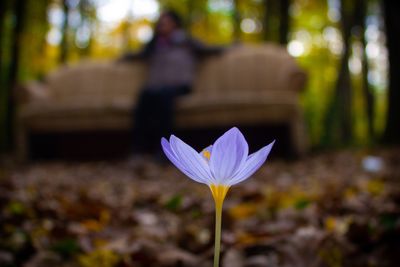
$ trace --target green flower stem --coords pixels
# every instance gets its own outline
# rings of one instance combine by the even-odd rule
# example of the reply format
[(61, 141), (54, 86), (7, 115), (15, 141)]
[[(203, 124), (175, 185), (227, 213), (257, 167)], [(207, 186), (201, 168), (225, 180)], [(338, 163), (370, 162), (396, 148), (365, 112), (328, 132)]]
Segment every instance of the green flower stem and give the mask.
[(211, 184), (210, 187), (214, 199), (215, 205), (215, 222), (216, 220), (215, 229), (215, 240), (214, 261), (214, 267), (219, 267), (220, 252), (221, 238), (221, 234), (222, 208), (225, 197), (229, 189), (229, 187), (230, 186), (218, 184), (220, 185)]
[(215, 204), (215, 222), (216, 220), (215, 227), (215, 239), (214, 258), (214, 267), (219, 267), (220, 254), (221, 236), (221, 232), (222, 212), (222, 206), (223, 202), (221, 201), (216, 201)]

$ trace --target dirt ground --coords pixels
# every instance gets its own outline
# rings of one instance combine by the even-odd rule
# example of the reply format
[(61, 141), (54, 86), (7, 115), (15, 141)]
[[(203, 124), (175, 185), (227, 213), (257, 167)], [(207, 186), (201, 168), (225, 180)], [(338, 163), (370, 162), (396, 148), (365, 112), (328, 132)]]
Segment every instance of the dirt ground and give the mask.
[[(213, 254), (214, 209), (211, 194), (208, 188), (187, 178), (171, 165), (161, 165), (150, 161), (136, 162), (128, 160), (74, 163), (62, 162), (34, 162), (23, 166), (7, 165), (0, 170), (0, 266), (51, 267), (55, 266), (110, 267), (192, 266), (201, 267), (211, 266)], [(231, 188), (224, 205), (222, 247), (222, 267), (337, 267), (400, 266), (400, 148), (367, 150), (348, 150), (318, 153), (297, 161), (271, 160), (250, 179)]]

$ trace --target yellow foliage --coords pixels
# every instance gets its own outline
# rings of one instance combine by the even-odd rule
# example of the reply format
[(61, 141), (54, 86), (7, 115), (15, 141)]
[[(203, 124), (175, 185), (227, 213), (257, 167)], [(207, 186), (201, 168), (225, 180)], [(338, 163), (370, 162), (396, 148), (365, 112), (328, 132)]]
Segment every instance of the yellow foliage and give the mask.
[(376, 179), (372, 179), (374, 180), (369, 180), (367, 184), (366, 188), (369, 193), (373, 195), (380, 195), (384, 192), (385, 188), (383, 181)]
[(352, 187), (348, 188), (344, 191), (344, 195), (345, 199), (350, 199), (356, 196), (357, 194), (357, 190), (354, 188), (350, 188)]
[(78, 258), (79, 265), (82, 267), (113, 267), (117, 265), (120, 259), (120, 257), (115, 253), (109, 250), (105, 250), (103, 249), (101, 250), (96, 250), (88, 254), (82, 255), (81, 254)]
[(110, 220), (110, 214), (108, 210), (102, 210), (100, 214), (100, 219), (98, 220), (92, 219), (88, 219), (81, 222), (81, 226), (88, 230), (89, 231), (96, 232), (100, 231), (107, 225)]
[(107, 240), (98, 238), (94, 240), (94, 245), (95, 247), (100, 249), (102, 247), (106, 246), (106, 245), (110, 243)]
[(257, 243), (259, 240), (260, 239), (256, 236), (252, 234), (244, 232), (240, 233), (239, 233), (237, 237), (237, 240), (240, 244), (249, 245)]
[(86, 220), (82, 222), (81, 221), (81, 225), (86, 229), (90, 231), (97, 232), (103, 229), (103, 225), (99, 222), (95, 220)]
[(314, 192), (313, 193), (309, 193), (304, 189), (299, 186), (294, 185), (282, 191), (276, 191), (270, 190), (266, 195), (267, 205), (271, 206), (272, 205), (279, 209), (284, 208), (282, 209), (288, 208), (297, 207), (300, 202), (310, 202), (316, 198), (318, 194)]
[(330, 216), (326, 218), (324, 222), (325, 229), (330, 232), (334, 232), (338, 233), (342, 235), (346, 233), (348, 229), (348, 227), (351, 221), (351, 218), (349, 217), (343, 218)]
[(333, 246), (335, 247), (321, 249), (319, 253), (320, 258), (330, 267), (339, 267), (343, 266), (343, 254), (340, 248), (336, 246)]
[(257, 206), (253, 203), (243, 203), (231, 208), (229, 211), (230, 216), (234, 218), (235, 220), (240, 219), (244, 219), (253, 216), (257, 211)]
[(325, 229), (331, 232), (333, 232), (336, 228), (337, 222), (336, 218), (330, 216), (326, 218), (324, 223), (325, 225)]

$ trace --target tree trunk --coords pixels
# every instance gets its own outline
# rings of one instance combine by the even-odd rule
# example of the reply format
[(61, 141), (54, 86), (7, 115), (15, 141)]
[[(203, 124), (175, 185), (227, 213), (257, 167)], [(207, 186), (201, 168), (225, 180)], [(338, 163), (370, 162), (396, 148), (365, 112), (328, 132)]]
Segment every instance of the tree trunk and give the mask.
[(4, 151), (8, 142), (6, 127), (7, 107), (8, 107), (7, 98), (7, 92), (8, 90), (5, 85), (5, 80), (6, 76), (3, 70), (4, 60), (3, 56), (5, 52), (5, 50), (3, 46), (3, 42), (5, 34), (5, 23), (6, 9), (6, 5), (5, 1), (0, 1), (0, 152)]
[(69, 26), (69, 7), (68, 0), (64, 0), (62, 1), (63, 11), (64, 17), (62, 25), (62, 37), (60, 45), (60, 53), (59, 60), (61, 64), (62, 64), (66, 63), (68, 56), (69, 44), (68, 40)]
[(350, 78), (350, 74), (348, 66), (351, 46), (350, 47), (351, 30), (353, 25), (352, 16), (354, 11), (345, 5), (346, 0), (341, 0), (341, 21), (342, 29), (343, 49), (341, 57), (337, 81), (336, 82), (334, 95), (326, 114), (325, 127), (325, 133), (322, 141), (327, 144), (334, 142), (334, 134), (337, 130), (338, 135), (337, 140), (342, 144), (347, 145), (351, 143), (353, 135), (352, 130), (352, 91)]
[(239, 0), (234, 0), (234, 4), (233, 19), (233, 23), (234, 31), (233, 36), (234, 42), (236, 42), (240, 41), (241, 37), (241, 30), (240, 26), (241, 18), (239, 4)]
[(263, 25), (264, 31), (264, 39), (267, 41), (273, 41), (274, 39), (274, 31), (276, 27), (275, 22), (276, 6), (276, 1), (274, 0), (265, 0), (264, 3), (265, 10), (264, 15), (264, 21)]
[(340, 141), (346, 144), (350, 143), (353, 137), (352, 132), (352, 89), (348, 64), (350, 56), (351, 40), (350, 42), (352, 26), (353, 26), (352, 19), (353, 10), (348, 10), (348, 8), (345, 4), (346, 0), (341, 0), (341, 13), (342, 17), (341, 22), (342, 26), (343, 46), (344, 50), (342, 56), (340, 64), (340, 69), (337, 83), (336, 88), (338, 96), (338, 102), (340, 126)]
[(279, 33), (279, 43), (285, 46), (288, 42), (288, 37), (290, 22), (289, 12), (290, 4), (291, 0), (282, 0), (279, 2), (280, 8), (280, 14)]
[(352, 90), (351, 86), (350, 75), (348, 65), (350, 54), (350, 35), (347, 40), (343, 42), (345, 47), (340, 63), (340, 67), (338, 79), (336, 85), (336, 90), (338, 101), (338, 107), (339, 121), (340, 141), (345, 144), (351, 143), (353, 135), (352, 134)]
[(86, 25), (88, 27), (89, 31), (89, 35), (88, 40), (85, 47), (80, 49), (80, 56), (81, 56), (85, 57), (90, 56), (92, 50), (93, 42), (94, 26), (96, 18), (96, 8), (92, 2), (93, 1), (87, 0), (80, 0), (78, 6), (81, 17), (81, 24), (80, 26)]
[(3, 43), (5, 32), (4, 26), (5, 24), (6, 8), (6, 2), (4, 1), (0, 1), (0, 89), (2, 84), (3, 78), (3, 73), (2, 69), (3, 65), (3, 56), (4, 52)]
[[(5, 1), (0, 1), (0, 73), (2, 73), (4, 72), (1, 72), (1, 68), (3, 65), (3, 55), (4, 51), (3, 45), (4, 27), (4, 22), (6, 14), (6, 5)], [(1, 75), (0, 78), (1, 80)]]
[(400, 142), (400, 76), (398, 72), (400, 69), (400, 38), (399, 34), (400, 30), (400, 21), (399, 17), (400, 7), (396, 1), (388, 0), (383, 0), (384, 13), (384, 17), (386, 29), (386, 39), (389, 56), (389, 77), (388, 100), (388, 108), (386, 122), (386, 126), (383, 138), (383, 142), (389, 144), (399, 144)]
[(356, 5), (355, 16), (356, 23), (359, 28), (360, 36), (361, 41), (363, 49), (362, 60), (362, 87), (365, 100), (365, 111), (367, 116), (367, 120), (368, 134), (370, 138), (374, 139), (374, 105), (375, 100), (374, 95), (372, 89), (369, 85), (368, 78), (369, 67), (368, 60), (366, 52), (366, 48), (367, 44), (365, 36), (365, 29), (366, 31), (365, 23), (368, 5), (367, 6), (368, 2), (364, 0), (357, 0)]
[(8, 79), (5, 88), (5, 92), (4, 96), (7, 101), (7, 106), (5, 109), (6, 114), (5, 127), (6, 130), (5, 135), (5, 140), (6, 145), (5, 149), (11, 149), (13, 146), (13, 131), (14, 111), (15, 113), (12, 96), (12, 90), (14, 90), (16, 85), (18, 82), (18, 77), (22, 39), (23, 27), (25, 19), (26, 11), (25, 13), (26, 5), (26, 0), (16, 0), (14, 8), (15, 25), (13, 31), (13, 36), (11, 44), (11, 52), (10, 63)]
[(25, 14), (26, 0), (16, 0), (15, 5), (15, 25), (13, 33), (13, 38), (11, 46), (11, 61), (10, 65), (9, 84), (9, 88), (12, 88), (16, 83), (18, 79), (18, 75), (19, 65), (21, 46), (23, 27), (25, 19)]
[(185, 25), (186, 32), (187, 32), (190, 37), (192, 34), (191, 28), (194, 20), (193, 16), (194, 14), (194, 6), (193, 1), (190, 1), (190, 0), (186, 2), (187, 12), (187, 17)]
[(289, 11), (291, 0), (264, 0), (264, 4), (265, 10), (263, 28), (264, 26), (264, 39), (267, 41), (279, 42), (281, 44), (287, 44), (288, 41), (289, 23), (290, 20)]

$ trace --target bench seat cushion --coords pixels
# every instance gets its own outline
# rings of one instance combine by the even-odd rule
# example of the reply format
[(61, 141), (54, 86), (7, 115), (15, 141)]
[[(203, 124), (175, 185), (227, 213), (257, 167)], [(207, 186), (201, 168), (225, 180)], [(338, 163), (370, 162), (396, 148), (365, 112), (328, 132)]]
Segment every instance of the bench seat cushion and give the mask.
[[(253, 123), (265, 121), (286, 121), (299, 112), (297, 100), (292, 91), (268, 91), (262, 94), (247, 93), (229, 94), (224, 96), (216, 95), (205, 96), (191, 95), (183, 97), (177, 102), (177, 123), (180, 128), (196, 126), (212, 126), (224, 124), (241, 123)], [(106, 129), (122, 128), (125, 129), (131, 127), (133, 103), (128, 99), (121, 98), (118, 102), (114, 97), (114, 101), (109, 103), (101, 103), (94, 101), (82, 100), (71, 103), (67, 102), (41, 101), (32, 102), (27, 105), (20, 111), (21, 117), (29, 125), (31, 129), (39, 131), (46, 128), (56, 131), (69, 130), (80, 130), (101, 128)]]

